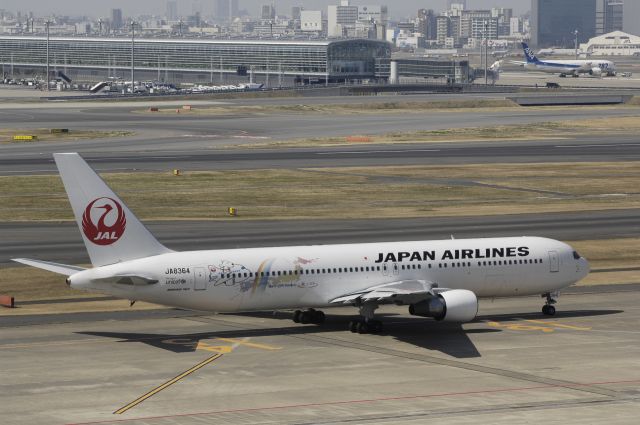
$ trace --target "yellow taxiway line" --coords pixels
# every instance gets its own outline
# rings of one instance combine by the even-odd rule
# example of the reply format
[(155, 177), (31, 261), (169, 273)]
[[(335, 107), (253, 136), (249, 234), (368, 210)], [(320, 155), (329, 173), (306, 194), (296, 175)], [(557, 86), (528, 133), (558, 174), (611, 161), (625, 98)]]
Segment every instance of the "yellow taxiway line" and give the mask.
[(199, 363), (175, 377), (150, 391), (133, 401), (119, 409), (114, 412), (114, 414), (122, 414), (156, 394), (184, 378), (194, 372), (221, 357), (223, 354), (219, 353), (210, 357)]

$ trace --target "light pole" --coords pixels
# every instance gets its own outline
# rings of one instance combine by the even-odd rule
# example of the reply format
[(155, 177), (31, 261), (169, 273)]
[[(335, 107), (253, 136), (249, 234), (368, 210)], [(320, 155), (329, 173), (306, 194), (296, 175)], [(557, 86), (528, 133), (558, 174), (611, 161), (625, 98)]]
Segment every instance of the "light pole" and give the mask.
[(135, 45), (135, 24), (136, 24), (134, 20), (131, 20), (131, 55), (131, 91), (132, 95), (134, 93), (135, 77), (135, 65), (134, 67), (135, 55), (134, 51)]
[(484, 24), (484, 32), (485, 54), (485, 58), (484, 62), (485, 68), (484, 67), (485, 79), (485, 85), (488, 85), (488, 32), (488, 23), (485, 19)]
[(578, 36), (579, 32), (576, 28), (576, 30), (574, 30), (575, 40), (575, 58), (577, 61), (578, 57)]
[(46, 31), (46, 91), (49, 91), (50, 81), (50, 68), (49, 70), (50, 64), (49, 62), (50, 58), (49, 52), (50, 30), (50, 26), (51, 22), (52, 21), (49, 20), (45, 21)]
[(484, 69), (484, 31), (481, 31), (481, 36), (480, 53), (481, 69)]

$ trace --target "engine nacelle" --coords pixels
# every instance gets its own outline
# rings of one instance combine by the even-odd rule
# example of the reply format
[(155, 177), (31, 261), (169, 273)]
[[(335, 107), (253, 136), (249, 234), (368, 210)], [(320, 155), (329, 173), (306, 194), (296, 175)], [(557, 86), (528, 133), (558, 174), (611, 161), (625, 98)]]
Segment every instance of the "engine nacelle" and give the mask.
[(409, 306), (409, 314), (424, 317), (432, 317), (438, 321), (457, 322), (462, 323), (471, 321), (476, 317), (478, 310), (478, 301), (476, 296), (472, 291), (466, 290), (453, 290), (443, 292), (434, 297)]
[(589, 72), (590, 75), (595, 76), (601, 76), (602, 74), (602, 69), (599, 67), (593, 67)]

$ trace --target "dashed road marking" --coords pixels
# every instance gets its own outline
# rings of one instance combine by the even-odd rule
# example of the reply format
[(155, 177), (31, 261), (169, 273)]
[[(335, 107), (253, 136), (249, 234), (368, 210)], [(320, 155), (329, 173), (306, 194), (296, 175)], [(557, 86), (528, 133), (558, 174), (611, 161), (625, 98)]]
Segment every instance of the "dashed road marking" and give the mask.
[(593, 329), (590, 327), (583, 327), (558, 323), (558, 322), (545, 321), (541, 320), (522, 320), (527, 323), (518, 322), (514, 323), (504, 323), (493, 321), (486, 322), (489, 326), (494, 327), (517, 331), (539, 331), (545, 333), (552, 333), (559, 329), (565, 329), (581, 331), (589, 331)]

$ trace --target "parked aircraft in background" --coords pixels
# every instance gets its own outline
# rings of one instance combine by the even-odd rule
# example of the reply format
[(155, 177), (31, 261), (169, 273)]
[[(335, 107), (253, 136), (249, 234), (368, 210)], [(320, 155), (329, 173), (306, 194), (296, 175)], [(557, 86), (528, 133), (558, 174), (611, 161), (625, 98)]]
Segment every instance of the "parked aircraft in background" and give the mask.
[(522, 45), (527, 62), (515, 61), (510, 62), (523, 66), (525, 70), (532, 71), (537, 71), (549, 73), (558, 74), (562, 77), (570, 76), (577, 77), (581, 74), (596, 76), (616, 76), (616, 66), (612, 61), (606, 60), (597, 60), (593, 59), (585, 60), (541, 60), (537, 58), (527, 44), (523, 42)]
[(239, 312), (304, 308), (294, 312), (293, 321), (305, 323), (322, 323), (325, 313), (315, 309), (339, 305), (351, 305), (358, 308), (361, 318), (350, 323), (351, 332), (380, 332), (383, 323), (374, 319), (374, 311), (382, 304), (407, 305), (410, 314), (444, 321), (467, 322), (477, 317), (479, 297), (519, 296), (541, 294), (547, 299), (542, 310), (546, 315), (554, 315), (557, 291), (572, 285), (588, 274), (590, 265), (570, 245), (554, 240), (537, 237), (514, 237), (309, 246), (256, 248), (182, 252), (175, 252), (160, 244), (119, 198), (77, 153), (54, 154), (54, 156), (93, 267), (88, 269), (38, 260), (18, 259), (14, 261), (68, 276), (67, 281), (71, 288), (107, 294), (132, 301), (139, 300), (187, 309), (215, 312)]

